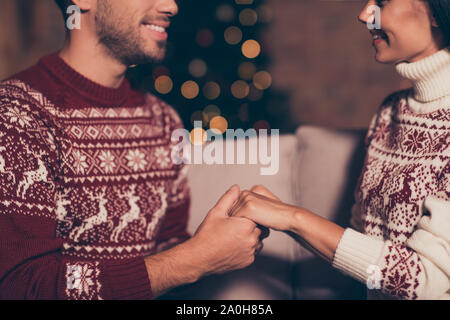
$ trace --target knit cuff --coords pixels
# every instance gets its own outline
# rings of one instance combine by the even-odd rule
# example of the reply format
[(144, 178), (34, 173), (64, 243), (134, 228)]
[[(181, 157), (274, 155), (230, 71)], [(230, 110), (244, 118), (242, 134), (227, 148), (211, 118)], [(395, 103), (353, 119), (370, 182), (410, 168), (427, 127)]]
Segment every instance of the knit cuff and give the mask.
[(358, 232), (349, 228), (345, 230), (345, 231), (338, 245), (333, 261), (333, 266), (348, 275), (364, 283), (365, 283), (370, 275), (368, 268), (373, 265), (376, 265), (382, 253), (384, 245), (384, 241), (376, 239)]
[(106, 262), (101, 265), (103, 275), (102, 284), (104, 288), (104, 298), (108, 300), (141, 300), (152, 299), (152, 292), (148, 273), (143, 257), (134, 259), (117, 262)]

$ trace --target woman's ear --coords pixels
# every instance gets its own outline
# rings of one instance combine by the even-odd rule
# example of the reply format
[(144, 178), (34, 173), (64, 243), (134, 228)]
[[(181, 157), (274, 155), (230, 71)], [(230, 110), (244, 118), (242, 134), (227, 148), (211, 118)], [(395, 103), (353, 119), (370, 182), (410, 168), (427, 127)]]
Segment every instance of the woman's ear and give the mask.
[(439, 28), (439, 25), (436, 20), (434, 16), (432, 14), (431, 16), (431, 26), (435, 28)]
[(82, 12), (85, 12), (91, 10), (96, 4), (96, 0), (71, 0), (73, 3), (74, 4), (80, 8)]
[(431, 9), (429, 5), (427, 5), (426, 9), (428, 13), (429, 18), (431, 22), (431, 26), (434, 28), (439, 28), (439, 26), (438, 22), (437, 22), (432, 10)]

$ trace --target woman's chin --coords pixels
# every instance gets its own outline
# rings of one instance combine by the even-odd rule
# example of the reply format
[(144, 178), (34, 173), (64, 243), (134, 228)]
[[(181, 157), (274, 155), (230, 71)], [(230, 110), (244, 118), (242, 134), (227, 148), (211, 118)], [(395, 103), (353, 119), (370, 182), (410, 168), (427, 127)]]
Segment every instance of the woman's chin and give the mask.
[(377, 51), (375, 55), (375, 59), (378, 63), (385, 64), (394, 64), (397, 60), (394, 58), (390, 56), (389, 56), (382, 51)]

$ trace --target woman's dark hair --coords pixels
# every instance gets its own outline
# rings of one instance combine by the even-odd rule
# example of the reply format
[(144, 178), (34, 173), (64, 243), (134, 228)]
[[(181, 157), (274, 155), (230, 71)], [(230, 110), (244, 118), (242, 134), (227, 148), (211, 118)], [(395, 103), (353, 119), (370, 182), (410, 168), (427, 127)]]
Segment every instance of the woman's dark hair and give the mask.
[(67, 8), (71, 5), (73, 4), (71, 0), (55, 0), (56, 3), (60, 9), (64, 17), (66, 17), (67, 13)]
[(427, 0), (431, 9), (435, 19), (443, 35), (446, 47), (450, 46), (450, 0)]

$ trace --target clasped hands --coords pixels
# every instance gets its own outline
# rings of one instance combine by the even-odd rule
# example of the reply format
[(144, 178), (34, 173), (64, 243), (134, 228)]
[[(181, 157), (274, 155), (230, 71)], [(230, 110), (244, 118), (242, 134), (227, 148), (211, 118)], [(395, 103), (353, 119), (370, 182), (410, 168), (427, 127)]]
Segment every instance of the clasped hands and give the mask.
[(265, 187), (261, 186), (254, 187), (250, 190), (241, 191), (239, 186), (235, 185), (229, 189), (209, 212), (192, 239), (195, 248), (197, 257), (204, 266), (203, 274), (222, 273), (247, 267), (254, 262), (255, 255), (260, 252), (263, 246), (262, 241), (269, 236), (269, 228), (279, 231), (289, 231), (295, 212), (295, 207), (283, 203)]
[(273, 229), (279, 231), (290, 231), (295, 214), (297, 208), (284, 203), (264, 186), (258, 185), (249, 190), (242, 191), (239, 198), (229, 212), (229, 216), (247, 218), (262, 227)]

